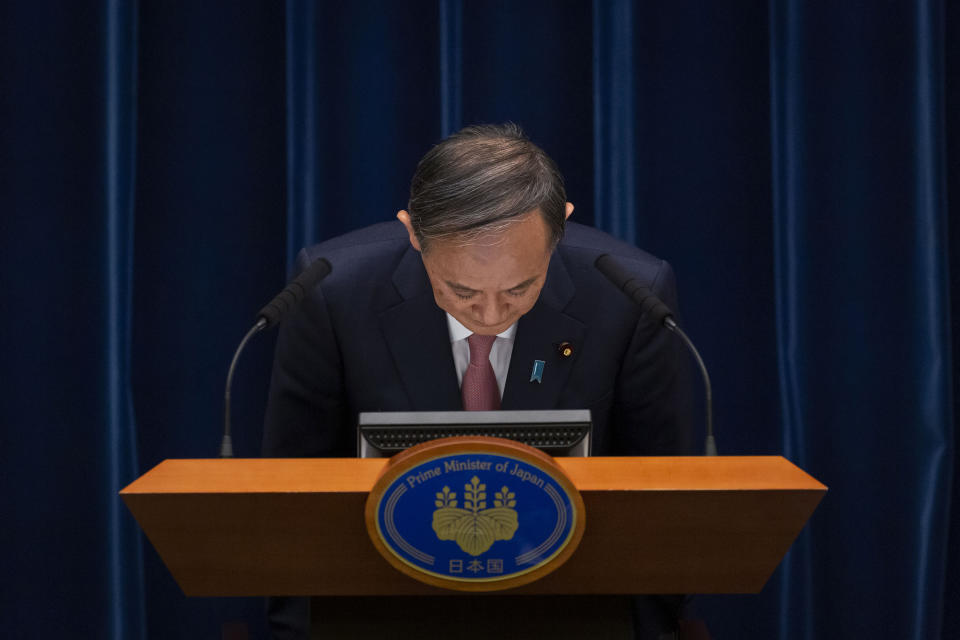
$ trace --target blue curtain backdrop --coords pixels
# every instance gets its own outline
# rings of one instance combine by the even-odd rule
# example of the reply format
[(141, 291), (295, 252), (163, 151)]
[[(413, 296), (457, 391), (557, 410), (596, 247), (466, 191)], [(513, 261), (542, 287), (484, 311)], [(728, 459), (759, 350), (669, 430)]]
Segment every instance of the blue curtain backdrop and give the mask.
[(3, 85), (0, 100), (0, 217), (0, 292), (3, 302), (0, 348), (3, 370), (0, 400), (0, 492), (2, 496), (0, 634), (9, 637), (143, 638), (146, 621), (140, 533), (113, 490), (133, 480), (140, 471), (131, 387), (134, 195), (136, 170), (137, 18), (135, 5), (107, 0), (82, 4), (68, 3), (46, 9), (0, 6), (0, 63)]
[[(218, 637), (245, 624), (251, 637), (263, 637), (263, 603), (256, 599), (186, 599), (115, 495), (122, 486), (163, 459), (216, 454), (225, 365), (256, 310), (285, 280), (298, 247), (392, 216), (406, 204), (408, 180), (419, 157), (442, 136), (466, 123), (515, 121), (558, 160), (579, 222), (594, 224), (672, 261), (678, 274), (684, 323), (712, 368), (721, 453), (785, 455), (831, 487), (807, 528), (761, 595), (700, 597), (696, 608), (716, 638), (954, 638), (960, 628), (960, 517), (950, 498), (960, 486), (954, 460), (957, 406), (956, 350), (960, 236), (956, 223), (960, 193), (960, 48), (957, 4), (918, 0), (872, 4), (777, 0), (755, 3), (511, 0), (146, 2), (49, 0), (0, 4), (0, 246), (2, 389), (0, 393), (0, 466), (4, 514), (0, 635), (17, 637), (166, 638)], [(237, 454), (257, 455), (272, 344), (264, 335), (244, 355), (233, 392)]]

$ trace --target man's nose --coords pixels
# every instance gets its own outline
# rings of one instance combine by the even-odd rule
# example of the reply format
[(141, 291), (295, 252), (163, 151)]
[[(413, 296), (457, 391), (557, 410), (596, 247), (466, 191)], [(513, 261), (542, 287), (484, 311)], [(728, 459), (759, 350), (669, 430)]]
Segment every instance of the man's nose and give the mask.
[(502, 323), (509, 313), (509, 303), (502, 302), (495, 300), (486, 300), (476, 305), (474, 310), (475, 316), (481, 324), (490, 326)]

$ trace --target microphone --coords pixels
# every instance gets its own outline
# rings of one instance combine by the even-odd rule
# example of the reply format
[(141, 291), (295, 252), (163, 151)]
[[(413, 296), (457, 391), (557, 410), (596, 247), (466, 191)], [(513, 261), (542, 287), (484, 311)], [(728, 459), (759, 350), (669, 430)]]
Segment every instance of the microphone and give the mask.
[(265, 329), (276, 325), (288, 310), (299, 304), (308, 289), (326, 277), (333, 270), (330, 264), (325, 258), (319, 258), (297, 276), (272, 300), (258, 312), (258, 323), (265, 320), (266, 324), (261, 328)]
[(231, 435), (231, 415), (230, 411), (232, 379), (239, 357), (247, 342), (256, 334), (279, 323), (285, 314), (300, 303), (308, 290), (328, 275), (333, 268), (325, 258), (319, 258), (297, 276), (276, 296), (258, 312), (256, 322), (243, 338), (233, 356), (227, 375), (224, 398), (224, 432), (220, 448), (220, 458), (233, 458), (233, 451)]
[(639, 306), (643, 315), (650, 314), (655, 321), (680, 337), (698, 364), (704, 381), (706, 402), (706, 429), (705, 456), (717, 456), (717, 450), (713, 432), (712, 405), (712, 389), (708, 372), (702, 358), (690, 339), (677, 324), (673, 317), (673, 313), (655, 294), (650, 288), (638, 282), (634, 275), (627, 271), (608, 254), (602, 254), (595, 262), (595, 267), (615, 286)]

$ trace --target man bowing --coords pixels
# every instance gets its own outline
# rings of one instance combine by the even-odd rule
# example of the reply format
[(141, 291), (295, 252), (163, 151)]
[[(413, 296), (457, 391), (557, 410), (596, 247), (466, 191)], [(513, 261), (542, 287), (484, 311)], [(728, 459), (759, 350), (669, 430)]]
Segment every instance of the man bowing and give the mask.
[[(599, 255), (609, 254), (672, 308), (677, 308), (674, 275), (668, 263), (596, 230), (567, 221), (575, 207), (567, 201), (562, 177), (554, 162), (513, 124), (468, 127), (435, 145), (419, 163), (412, 181), (408, 207), (396, 219), (338, 237), (302, 251), (297, 260), (301, 269), (322, 256), (332, 264), (332, 274), (312, 290), (280, 327), (265, 425), (263, 452), (267, 457), (356, 456), (356, 421), (359, 412), (518, 409), (590, 409), (593, 423), (592, 447), (594, 455), (670, 455), (687, 453), (688, 398), (680, 343), (639, 310), (592, 266)], [(677, 613), (671, 602), (644, 598), (632, 610), (634, 636), (656, 638), (674, 628)], [(305, 637), (309, 612), (305, 601), (275, 600), (272, 604), (274, 637)]]

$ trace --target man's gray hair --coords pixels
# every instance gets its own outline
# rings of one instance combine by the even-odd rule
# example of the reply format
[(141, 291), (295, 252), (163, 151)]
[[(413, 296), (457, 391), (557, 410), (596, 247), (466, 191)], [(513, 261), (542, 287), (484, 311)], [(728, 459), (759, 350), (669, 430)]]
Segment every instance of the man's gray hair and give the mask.
[(503, 231), (525, 214), (538, 208), (547, 226), (552, 248), (562, 238), (566, 216), (566, 196), (562, 177), (555, 163), (543, 150), (529, 140), (519, 126), (508, 123), (501, 125), (485, 125), (469, 126), (450, 136), (432, 148), (419, 163), (412, 180), (408, 209), (414, 231), (424, 251), (433, 240), (451, 239), (468, 245), (480, 236)]

